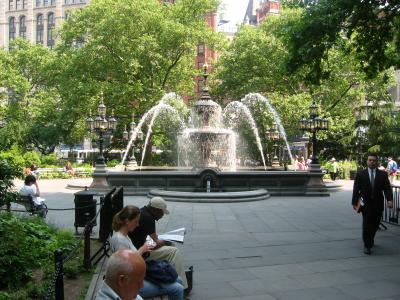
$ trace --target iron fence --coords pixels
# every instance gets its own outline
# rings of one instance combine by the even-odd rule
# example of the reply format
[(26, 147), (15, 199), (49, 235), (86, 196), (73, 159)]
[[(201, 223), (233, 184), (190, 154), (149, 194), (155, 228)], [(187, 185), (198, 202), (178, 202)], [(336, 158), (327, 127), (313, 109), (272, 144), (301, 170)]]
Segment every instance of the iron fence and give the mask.
[(392, 185), (393, 195), (393, 208), (388, 208), (387, 205), (386, 201), (385, 201), (383, 214), (382, 219), (383, 222), (395, 225), (400, 225), (399, 223), (400, 207), (400, 186), (398, 185)]

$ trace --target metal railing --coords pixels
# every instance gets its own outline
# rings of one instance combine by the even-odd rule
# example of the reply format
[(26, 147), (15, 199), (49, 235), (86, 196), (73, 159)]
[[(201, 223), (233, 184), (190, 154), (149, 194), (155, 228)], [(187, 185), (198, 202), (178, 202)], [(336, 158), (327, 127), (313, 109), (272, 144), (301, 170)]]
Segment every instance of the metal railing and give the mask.
[[(84, 251), (83, 264), (86, 269), (88, 269), (97, 264), (104, 256), (108, 256), (108, 248), (109, 250), (108, 237), (112, 230), (112, 220), (115, 214), (123, 208), (123, 188), (119, 187), (118, 189), (114, 188), (104, 196), (100, 197), (100, 208), (94, 217), (90, 219), (89, 213), (85, 214), (87, 221), (83, 231), (69, 254), (65, 257), (62, 249), (57, 249), (54, 253), (55, 271), (47, 292), (43, 299), (48, 300), (52, 299), (53, 291), (55, 295), (55, 300), (64, 300), (64, 272), (63, 274), (64, 264), (66, 263), (74, 257), (76, 257), (76, 253), (80, 248), (82, 240), (84, 241)], [(93, 225), (100, 213), (100, 224), (99, 235), (100, 239), (103, 243), (102, 247), (96, 251), (92, 256), (91, 252), (90, 233), (91, 235)]]
[(389, 208), (387, 207), (386, 198), (385, 200), (384, 209), (382, 219), (383, 222), (395, 225), (400, 225), (399, 223), (400, 207), (400, 186), (398, 185), (392, 185), (393, 195), (393, 208)]

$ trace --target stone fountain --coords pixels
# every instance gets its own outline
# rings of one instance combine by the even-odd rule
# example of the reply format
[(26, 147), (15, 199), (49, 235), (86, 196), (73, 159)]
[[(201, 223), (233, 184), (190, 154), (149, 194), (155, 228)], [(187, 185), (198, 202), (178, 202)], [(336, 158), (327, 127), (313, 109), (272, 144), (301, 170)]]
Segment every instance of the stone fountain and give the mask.
[[(151, 129), (154, 122), (162, 111), (175, 114), (182, 125), (181, 130), (178, 134), (179, 162), (176, 168), (160, 169), (148, 168), (144, 170), (122, 171), (109, 170), (102, 174), (110, 187), (115, 186), (123, 186), (126, 195), (134, 195), (161, 196), (168, 201), (213, 202), (227, 202), (264, 200), (271, 196), (329, 196), (328, 191), (322, 180), (323, 175), (321, 171), (286, 171), (278, 170), (266, 171), (262, 146), (256, 125), (246, 104), (250, 105), (253, 99), (264, 101), (271, 112), (287, 145), (286, 136), (280, 120), (275, 111), (266, 99), (258, 94), (250, 94), (241, 102), (236, 101), (229, 103), (223, 113), (219, 104), (213, 101), (209, 95), (207, 83), (207, 69), (205, 69), (203, 93), (201, 99), (197, 101), (192, 110), (191, 119), (187, 127), (180, 119), (176, 111), (169, 105), (162, 101), (143, 116), (127, 147), (128, 151), (146, 119), (149, 124), (145, 144), (145, 148), (151, 136)], [(236, 170), (236, 133), (231, 129), (224, 127), (222, 117), (236, 116), (240, 113), (248, 119), (253, 131), (264, 165), (264, 170)]]

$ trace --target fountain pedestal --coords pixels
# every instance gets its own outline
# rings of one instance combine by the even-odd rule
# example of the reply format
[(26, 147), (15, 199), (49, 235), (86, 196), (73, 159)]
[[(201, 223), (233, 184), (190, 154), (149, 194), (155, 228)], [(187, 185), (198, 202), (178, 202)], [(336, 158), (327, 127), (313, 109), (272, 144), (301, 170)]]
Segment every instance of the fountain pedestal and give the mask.
[(109, 187), (109, 185), (107, 179), (107, 174), (106, 165), (104, 164), (97, 164), (93, 174), (93, 180), (90, 186), (90, 188), (97, 189), (108, 189)]
[(280, 167), (279, 163), (279, 159), (275, 156), (272, 161), (271, 167), (272, 166), (274, 168), (278, 168)]
[(128, 162), (126, 166), (126, 170), (134, 170), (138, 169), (138, 165), (136, 160), (134, 156), (132, 156), (130, 160)]

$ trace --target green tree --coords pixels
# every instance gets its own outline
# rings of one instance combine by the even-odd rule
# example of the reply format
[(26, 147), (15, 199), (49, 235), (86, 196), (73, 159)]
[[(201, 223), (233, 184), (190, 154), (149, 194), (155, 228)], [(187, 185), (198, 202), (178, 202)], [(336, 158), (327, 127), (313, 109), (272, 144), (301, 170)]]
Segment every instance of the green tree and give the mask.
[(0, 51), (0, 64), (2, 67), (0, 71), (0, 84), (6, 92), (1, 101), (1, 116), (6, 119), (7, 125), (0, 132), (0, 136), (4, 142), (1, 146), (3, 150), (10, 148), (11, 145), (16, 144), (21, 146), (26, 149), (38, 148), (44, 154), (52, 152), (60, 140), (57, 126), (60, 119), (61, 113), (58, 107), (58, 95), (55, 89), (49, 85), (49, 77), (48, 69), (52, 62), (56, 57), (55, 53), (39, 45), (33, 45), (24, 40), (16, 40), (13, 44), (12, 50), (8, 52), (4, 51)]
[[(87, 115), (90, 108), (95, 108), (100, 90), (104, 92), (106, 105), (110, 108), (114, 108), (116, 115), (129, 117), (134, 105), (136, 115), (144, 113), (166, 92), (173, 91), (190, 94), (194, 91), (193, 80), (194, 72), (193, 65), (197, 45), (205, 41), (211, 46), (220, 44), (221, 37), (209, 28), (205, 19), (206, 13), (215, 10), (217, 3), (213, 0), (182, 0), (173, 5), (162, 5), (156, 0), (143, 1), (139, 0), (97, 0), (90, 3), (85, 9), (73, 15), (65, 25), (61, 33), (62, 42), (57, 50), (60, 56), (65, 58), (63, 65), (59, 66), (59, 74), (54, 75), (54, 81), (57, 86), (63, 100), (69, 108), (70, 117), (74, 119), (75, 115)], [(83, 39), (85, 43), (78, 48), (78, 43)]]
[[(322, 108), (321, 113), (327, 115), (331, 121), (331, 128), (329, 132), (319, 133), (319, 137), (326, 149), (325, 155), (331, 155), (336, 152), (335, 157), (345, 157), (354, 151), (353, 137), (355, 120), (354, 111), (365, 103), (363, 96), (367, 93), (374, 96), (375, 102), (383, 100), (389, 101), (387, 97), (387, 89), (393, 81), (393, 69), (382, 72), (373, 79), (367, 79), (359, 66), (356, 53), (349, 48), (350, 41), (345, 40), (330, 49), (321, 64), (321, 68), (329, 77), (319, 79), (317, 85), (309, 81), (308, 74), (310, 69), (304, 67), (300, 72), (287, 74), (286, 66), (291, 57), (288, 49), (291, 35), (301, 27), (304, 21), (302, 17), (302, 9), (285, 9), (279, 17), (266, 19), (260, 28), (242, 27), (240, 31), (229, 46), (226, 53), (222, 54), (214, 80), (214, 92), (219, 98), (239, 99), (249, 92), (259, 92), (267, 96), (279, 114), (290, 139), (299, 134), (298, 121), (302, 115), (308, 116), (308, 107), (314, 99)], [(271, 122), (271, 118), (264, 108), (258, 109), (253, 108), (252, 112), (260, 129), (263, 133)], [(375, 124), (377, 130), (383, 130), (391, 119), (382, 119), (382, 123)], [(368, 92), (363, 88), (368, 86)]]
[(301, 26), (291, 33), (289, 46), (290, 58), (287, 65), (290, 72), (294, 72), (305, 66), (310, 67), (310, 80), (316, 82), (330, 74), (321, 65), (326, 58), (330, 49), (336, 45), (340, 44), (343, 39), (349, 40), (348, 47), (353, 50), (360, 65), (369, 77), (374, 77), (391, 66), (400, 67), (400, 13), (398, 1), (393, 1), (321, 0), (319, 1), (310, 1), (303, 12)]

